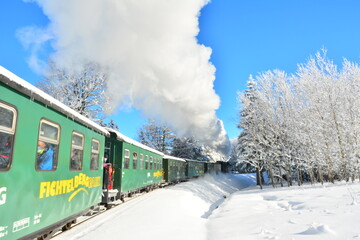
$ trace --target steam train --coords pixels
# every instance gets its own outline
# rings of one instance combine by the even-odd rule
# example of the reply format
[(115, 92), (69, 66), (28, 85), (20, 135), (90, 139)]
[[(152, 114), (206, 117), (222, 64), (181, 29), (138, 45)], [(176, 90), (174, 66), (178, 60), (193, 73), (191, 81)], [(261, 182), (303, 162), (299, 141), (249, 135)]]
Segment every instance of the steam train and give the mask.
[(208, 163), (178, 158), (166, 155), (129, 138), (114, 130), (102, 127), (86, 118), (0, 66), (0, 240), (7, 239), (49, 239), (55, 229), (67, 229), (75, 222), (78, 217), (88, 212), (92, 207), (102, 204), (109, 208), (134, 193), (153, 189), (165, 184), (174, 183), (202, 175), (211, 171), (221, 171), (221, 163)]

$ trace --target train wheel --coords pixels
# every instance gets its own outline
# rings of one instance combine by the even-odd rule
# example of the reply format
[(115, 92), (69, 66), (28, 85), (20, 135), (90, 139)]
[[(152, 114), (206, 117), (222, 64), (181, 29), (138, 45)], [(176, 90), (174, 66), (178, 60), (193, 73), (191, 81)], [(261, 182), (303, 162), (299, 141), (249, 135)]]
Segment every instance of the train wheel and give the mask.
[(51, 238), (53, 236), (54, 232), (53, 231), (49, 231), (51, 232), (46, 233), (41, 236), (36, 239), (38, 240), (47, 240)]
[(70, 223), (67, 223), (62, 227), (62, 231), (66, 231), (70, 229), (72, 224), (72, 222), (68, 222)]

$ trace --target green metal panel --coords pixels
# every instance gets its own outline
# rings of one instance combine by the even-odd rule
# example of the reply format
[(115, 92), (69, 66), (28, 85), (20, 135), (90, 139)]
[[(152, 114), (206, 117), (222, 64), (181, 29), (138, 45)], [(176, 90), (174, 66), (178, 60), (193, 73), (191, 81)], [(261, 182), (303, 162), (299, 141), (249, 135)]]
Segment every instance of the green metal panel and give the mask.
[[(96, 204), (101, 200), (102, 166), (104, 137), (88, 128), (47, 107), (12, 89), (0, 82), (0, 101), (14, 105), (17, 110), (18, 117), (15, 135), (12, 166), (9, 171), (0, 172), (0, 239), (17, 239), (76, 214)], [(58, 160), (58, 166), (56, 171), (36, 171), (35, 162), (40, 120), (44, 118), (60, 125), (60, 138)], [(69, 171), (71, 144), (71, 135), (74, 130), (85, 134), (83, 169), (79, 171)], [(100, 141), (99, 170), (90, 172), (91, 141), (93, 137)]]

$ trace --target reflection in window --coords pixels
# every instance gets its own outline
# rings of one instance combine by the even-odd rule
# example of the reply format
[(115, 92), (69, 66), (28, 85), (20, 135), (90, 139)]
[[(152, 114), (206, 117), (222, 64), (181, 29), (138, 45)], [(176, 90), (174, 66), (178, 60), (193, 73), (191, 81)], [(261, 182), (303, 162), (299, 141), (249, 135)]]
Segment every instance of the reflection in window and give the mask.
[(6, 171), (10, 168), (12, 157), (12, 153), (13, 143), (15, 131), (16, 116), (16, 112), (15, 108), (14, 108), (2, 103), (0, 103), (0, 171)]
[(95, 171), (99, 169), (99, 160), (100, 146), (100, 142), (98, 140), (94, 139), (92, 139), (91, 157), (90, 165), (90, 169)]
[(137, 154), (135, 151), (133, 154), (133, 169), (137, 169)]
[(73, 132), (72, 137), (71, 157), (70, 158), (70, 169), (73, 170), (77, 171), (82, 170), (83, 162), (84, 142), (84, 137), (81, 133)]
[(59, 125), (43, 119), (40, 122), (40, 127), (39, 132), (37, 152), (36, 159), (36, 170), (47, 171), (54, 170), (57, 168), (58, 154), (59, 139), (60, 127)]
[(124, 152), (124, 169), (129, 169), (130, 163), (130, 151), (127, 149), (125, 149)]
[(144, 168), (144, 155), (142, 154), (140, 154), (140, 169), (143, 170)]

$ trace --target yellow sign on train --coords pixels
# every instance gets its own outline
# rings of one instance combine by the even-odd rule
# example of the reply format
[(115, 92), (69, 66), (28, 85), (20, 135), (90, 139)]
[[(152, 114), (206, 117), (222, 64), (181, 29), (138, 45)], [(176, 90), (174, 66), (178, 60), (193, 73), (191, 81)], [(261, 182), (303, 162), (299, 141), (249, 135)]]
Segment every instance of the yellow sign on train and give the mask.
[(70, 179), (54, 181), (40, 182), (39, 197), (40, 199), (59, 195), (73, 192), (68, 200), (70, 202), (76, 194), (83, 190), (87, 195), (88, 193), (85, 188), (92, 188), (101, 186), (101, 177), (90, 177), (85, 174), (81, 173), (80, 174)]

